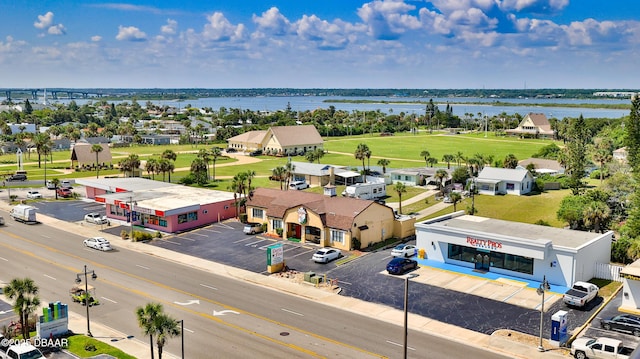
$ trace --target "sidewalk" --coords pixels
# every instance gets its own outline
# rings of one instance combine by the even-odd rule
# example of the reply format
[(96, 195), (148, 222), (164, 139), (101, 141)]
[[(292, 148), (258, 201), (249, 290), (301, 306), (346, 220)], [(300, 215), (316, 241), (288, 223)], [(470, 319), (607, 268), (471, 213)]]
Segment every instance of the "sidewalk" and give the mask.
[[(379, 304), (362, 301), (304, 284), (299, 284), (275, 275), (267, 276), (232, 267), (161, 248), (140, 243), (131, 242), (98, 230), (101, 228), (91, 224), (66, 222), (38, 214), (39, 222), (86, 237), (99, 236), (107, 238), (113, 246), (143, 252), (212, 273), (274, 289), (365, 316), (372, 317), (401, 326), (405, 324), (403, 311)], [(487, 335), (451, 325), (410, 313), (408, 322), (411, 329), (436, 335), (450, 340), (483, 348), (487, 350), (517, 358), (563, 358), (563, 350), (558, 349), (541, 352), (537, 352), (537, 344), (524, 344), (499, 335)], [(117, 330), (91, 321), (91, 331), (95, 338), (139, 358), (147, 358), (149, 353), (149, 344), (135, 338), (129, 339)], [(69, 328), (76, 333), (86, 333), (86, 319), (82, 313), (70, 313)], [(0, 208), (8, 211), (12, 207), (3, 199), (0, 203)], [(547, 343), (544, 348), (551, 348)], [(137, 338), (143, 338), (141, 333)], [(167, 352), (167, 357), (171, 357)]]

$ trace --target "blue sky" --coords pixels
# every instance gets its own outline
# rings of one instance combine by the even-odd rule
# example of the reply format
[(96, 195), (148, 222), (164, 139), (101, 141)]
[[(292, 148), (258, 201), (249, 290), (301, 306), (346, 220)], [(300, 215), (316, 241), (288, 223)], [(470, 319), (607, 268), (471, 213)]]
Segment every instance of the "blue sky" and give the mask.
[(640, 0), (459, 0), (409, 1), (301, 0), (167, 1), (112, 2), (64, 0), (52, 1), (0, 0), (0, 88), (45, 87), (154, 88), (242, 88), (265, 87), (321, 88), (607, 88), (638, 89), (640, 84)]

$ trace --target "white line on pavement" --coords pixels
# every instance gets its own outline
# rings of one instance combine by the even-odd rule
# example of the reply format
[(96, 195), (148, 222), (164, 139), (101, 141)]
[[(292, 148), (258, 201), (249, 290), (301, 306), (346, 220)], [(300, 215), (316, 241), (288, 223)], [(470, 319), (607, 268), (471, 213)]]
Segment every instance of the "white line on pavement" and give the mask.
[(281, 310), (292, 314), (300, 316), (304, 316), (303, 314), (299, 313), (289, 310), (285, 309), (286, 308), (281, 308)]
[(115, 304), (117, 304), (117, 302), (113, 300), (106, 297), (100, 297), (105, 300), (106, 300)]
[(136, 266), (144, 269), (148, 269), (147, 270), (151, 268), (140, 265), (137, 264)]
[(57, 279), (48, 275), (44, 274), (44, 276), (50, 279), (55, 280)]
[(208, 285), (202, 284), (199, 285), (202, 286), (206, 288), (208, 288), (214, 290), (219, 290), (216, 288)]
[(8, 261), (8, 259), (1, 257), (0, 256), (0, 260)]

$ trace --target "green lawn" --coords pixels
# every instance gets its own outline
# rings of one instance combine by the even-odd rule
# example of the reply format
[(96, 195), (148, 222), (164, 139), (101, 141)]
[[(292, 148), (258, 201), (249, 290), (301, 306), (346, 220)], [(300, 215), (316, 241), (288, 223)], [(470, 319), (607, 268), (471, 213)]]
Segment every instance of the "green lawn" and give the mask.
[[(68, 351), (81, 358), (89, 358), (101, 354), (106, 354), (119, 359), (135, 359), (135, 357), (127, 354), (120, 350), (107, 344), (93, 338), (88, 337), (84, 335), (73, 335), (68, 338), (69, 342)], [(84, 348), (89, 348), (91, 347), (95, 348), (95, 350), (87, 350)]]

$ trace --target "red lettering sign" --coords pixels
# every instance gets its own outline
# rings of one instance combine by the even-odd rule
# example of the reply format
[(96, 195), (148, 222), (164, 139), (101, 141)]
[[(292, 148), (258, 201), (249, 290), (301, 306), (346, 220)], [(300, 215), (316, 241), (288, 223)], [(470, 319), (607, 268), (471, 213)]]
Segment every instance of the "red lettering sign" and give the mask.
[(490, 240), (479, 239), (471, 237), (467, 237), (467, 243), (475, 247), (481, 248), (494, 249), (500, 249), (502, 248), (502, 244), (503, 243)]

